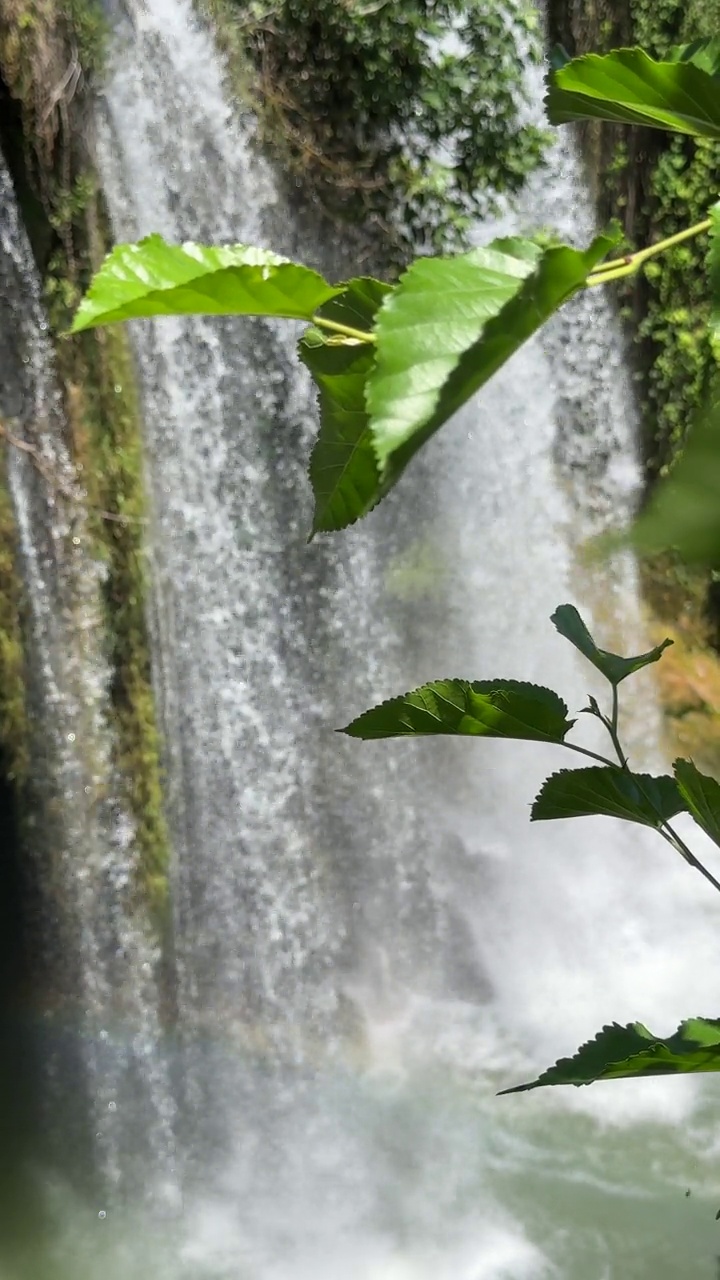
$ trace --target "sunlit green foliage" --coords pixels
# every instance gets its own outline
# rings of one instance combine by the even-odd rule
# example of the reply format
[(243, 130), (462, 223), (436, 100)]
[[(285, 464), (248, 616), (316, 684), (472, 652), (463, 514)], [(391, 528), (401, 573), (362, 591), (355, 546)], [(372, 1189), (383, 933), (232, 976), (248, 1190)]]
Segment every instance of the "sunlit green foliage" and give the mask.
[(401, 250), (427, 244), (439, 249), (461, 241), (472, 215), (492, 210), (498, 193), (515, 192), (543, 157), (544, 133), (523, 119), (523, 68), (527, 58), (540, 56), (536, 10), (527, 0), (509, 0), (501, 5), (472, 0), (253, 0), (248, 4), (229, 0), (239, 11), (239, 37), (256, 69), (256, 90), (265, 137), (288, 168), (312, 182), (313, 192), (331, 209), (357, 220), (375, 220)]

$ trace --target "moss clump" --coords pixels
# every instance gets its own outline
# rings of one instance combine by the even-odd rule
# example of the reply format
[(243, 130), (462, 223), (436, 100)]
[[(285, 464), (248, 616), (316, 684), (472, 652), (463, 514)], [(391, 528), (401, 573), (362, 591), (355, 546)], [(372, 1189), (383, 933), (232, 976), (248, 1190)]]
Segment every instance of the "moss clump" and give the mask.
[[(701, 236), (664, 254), (618, 292), (637, 347), (637, 358), (641, 379), (645, 458), (650, 478), (671, 464), (681, 449), (688, 429), (718, 376), (707, 332), (709, 306), (705, 264), (708, 240)], [(597, 168), (597, 191), (602, 217), (619, 217), (624, 225), (629, 249), (669, 236), (704, 217), (720, 186), (720, 144), (645, 129), (600, 125), (584, 131), (591, 165)], [(576, 53), (638, 43), (660, 58), (674, 45), (716, 35), (720, 18), (720, 0), (630, 0), (583, 0), (571, 9), (563, 0), (554, 0), (551, 11), (552, 33)]]
[[(114, 761), (137, 832), (137, 894), (162, 927), (166, 916), (169, 839), (163, 812), (159, 735), (156, 722), (145, 614), (147, 586), (143, 548), (144, 495), (140, 425), (131, 358), (124, 335), (115, 330), (93, 332), (56, 342), (57, 369), (65, 394), (70, 450), (86, 488), (91, 552), (106, 565), (103, 592), (107, 654), (111, 669)], [(96, 0), (5, 0), (0, 19), (0, 66), (8, 108), (6, 130), (0, 129), (43, 280), (51, 333), (57, 339), (67, 331), (75, 307), (111, 242), (105, 213), (84, 145), (83, 87), (88, 75), (102, 64), (106, 29)], [(5, 593), (5, 547), (12, 528), (12, 513), (0, 490), (0, 742), (12, 742), (21, 724), (22, 660), (19, 633), (8, 626), (17, 609), (10, 582)]]
[[(534, 9), (523, 0), (510, 0), (502, 7), (481, 0), (398, 0), (381, 4), (349, 0), (203, 0), (235, 65), (252, 66), (255, 75), (240, 74), (241, 90), (257, 108), (264, 140), (290, 174), (306, 182), (327, 210), (348, 220), (378, 226), (400, 251), (424, 247), (442, 248), (461, 241), (472, 216), (494, 209), (498, 193), (517, 191), (542, 158), (546, 134), (523, 119), (524, 63), (539, 52)], [(451, 48), (446, 42), (449, 30), (458, 38)]]

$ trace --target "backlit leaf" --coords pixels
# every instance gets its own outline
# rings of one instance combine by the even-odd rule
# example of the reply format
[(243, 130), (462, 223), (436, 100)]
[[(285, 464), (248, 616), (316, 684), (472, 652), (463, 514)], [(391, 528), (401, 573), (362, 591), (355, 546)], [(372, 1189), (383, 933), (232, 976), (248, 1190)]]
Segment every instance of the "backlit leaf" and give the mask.
[(644, 774), (634, 774), (612, 767), (599, 766), (572, 770), (562, 770), (548, 778), (543, 785), (532, 807), (531, 821), (598, 815), (616, 817), (656, 828), (685, 808), (685, 803), (674, 779), (668, 776), (657, 777)]
[(720, 1071), (720, 1020), (694, 1018), (682, 1023), (675, 1034), (666, 1040), (655, 1036), (640, 1022), (622, 1026), (616, 1023), (607, 1026), (592, 1040), (582, 1046), (573, 1057), (562, 1059), (532, 1082), (501, 1091), (506, 1094), (524, 1091), (547, 1085), (585, 1085), (601, 1080), (646, 1076)]
[(351, 736), (366, 739), (442, 734), (480, 736), (562, 742), (574, 722), (567, 719), (567, 706), (557, 694), (546, 688), (523, 682), (498, 680), (472, 682), (450, 679), (432, 682), (402, 696), (390, 700), (362, 714), (342, 731)]
[(577, 609), (572, 604), (565, 604), (558, 607), (551, 619), (559, 633), (573, 644), (613, 685), (617, 685), (628, 676), (648, 665), (658, 661), (664, 650), (674, 642), (668, 638), (649, 652), (632, 657), (626, 658), (598, 648)]
[(672, 764), (679, 790), (688, 810), (696, 821), (716, 845), (720, 846), (720, 784), (713, 778), (701, 773), (691, 761), (680, 758)]
[(368, 380), (367, 396), (372, 430), (381, 475), (389, 488), (421, 445), (451, 417), (576, 290), (616, 241), (610, 237), (598, 237), (585, 253), (562, 245), (541, 250), (531, 241), (501, 240), (458, 257), (415, 260), (376, 316), (377, 360)]
[(551, 69), (548, 79), (547, 112), (551, 123), (558, 124), (590, 118), (650, 126), (697, 136), (720, 138), (720, 85), (717, 80), (718, 50), (716, 42), (700, 42), (675, 52), (665, 61), (658, 61), (639, 48), (621, 49), (604, 55), (588, 54)]
[(310, 320), (319, 307), (343, 291), (346, 286), (331, 286), (316, 271), (294, 264), (266, 250), (240, 245), (211, 247), (188, 243), (181, 246), (167, 244), (160, 235), (152, 235), (136, 244), (117, 245), (97, 271), (74, 319), (73, 332), (130, 318), (183, 314), (232, 314), (274, 316)]

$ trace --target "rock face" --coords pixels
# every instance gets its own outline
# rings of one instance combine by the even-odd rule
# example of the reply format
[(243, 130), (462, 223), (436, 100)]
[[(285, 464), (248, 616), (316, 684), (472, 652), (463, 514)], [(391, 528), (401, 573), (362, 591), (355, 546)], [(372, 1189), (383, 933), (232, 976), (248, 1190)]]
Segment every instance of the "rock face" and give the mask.
[[(149, 1148), (170, 1158), (169, 1113), (158, 1017), (157, 952), (133, 890), (137, 854), (132, 825), (117, 798), (109, 723), (109, 670), (103, 650), (100, 604), (102, 572), (92, 553), (82, 492), (66, 446), (67, 427), (40, 295), (39, 277), (21, 223), (9, 174), (0, 161), (0, 420), (6, 452), (5, 484), (14, 516), (16, 573), (23, 590), (22, 641), (25, 675), (27, 781), (23, 789), (21, 870), (23, 915), (33, 967), (23, 1013), (43, 1064), (41, 1087), (50, 1114), (63, 1114), (63, 1147), (74, 1146), (113, 1182), (120, 1180), (121, 1146), (145, 1132), (140, 1152)], [(138, 1072), (138, 1061), (152, 1058), (153, 1070)]]

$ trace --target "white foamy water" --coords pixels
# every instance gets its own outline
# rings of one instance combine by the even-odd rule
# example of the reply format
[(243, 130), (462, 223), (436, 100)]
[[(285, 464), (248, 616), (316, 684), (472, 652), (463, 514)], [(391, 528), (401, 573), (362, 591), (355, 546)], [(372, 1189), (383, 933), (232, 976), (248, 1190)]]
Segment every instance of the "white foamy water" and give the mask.
[[(712, 1083), (658, 1081), (497, 1099), (495, 1090), (533, 1075), (610, 1020), (640, 1019), (667, 1033), (681, 1016), (717, 1011), (717, 905), (710, 889), (659, 842), (607, 820), (529, 826), (527, 808), (547, 772), (573, 763), (559, 752), (526, 744), (348, 743), (331, 732), (369, 704), (432, 676), (513, 677), (548, 682), (578, 711), (598, 685), (547, 621), (556, 604), (573, 599), (606, 644), (644, 645), (634, 568), (628, 560), (589, 570), (579, 554), (584, 537), (630, 509), (638, 485), (632, 400), (615, 319), (596, 290), (530, 343), (410, 469), (389, 499), (361, 527), (308, 546), (307, 455), (314, 428), (311, 392), (297, 365), (289, 327), (227, 320), (165, 322), (136, 328), (153, 518), (148, 547), (154, 574), (155, 676), (167, 740), (180, 1008), (177, 1060), (184, 1158), (184, 1212), (172, 1227), (143, 1218), (142, 1199), (74, 1235), (75, 1258), (122, 1280), (150, 1264), (159, 1277), (271, 1280), (436, 1280), (578, 1280), (711, 1280), (715, 1273), (716, 1110)], [(184, 0), (147, 0), (120, 23), (99, 124), (100, 165), (118, 239), (159, 231), (172, 240), (254, 241), (321, 263), (338, 250), (309, 242), (226, 101), (220, 64)], [(580, 244), (591, 236), (592, 217), (577, 158), (566, 134), (503, 228), (555, 225)], [(647, 681), (631, 737), (638, 761), (657, 762), (658, 723)], [(694, 1148), (682, 1126), (703, 1137)]]

